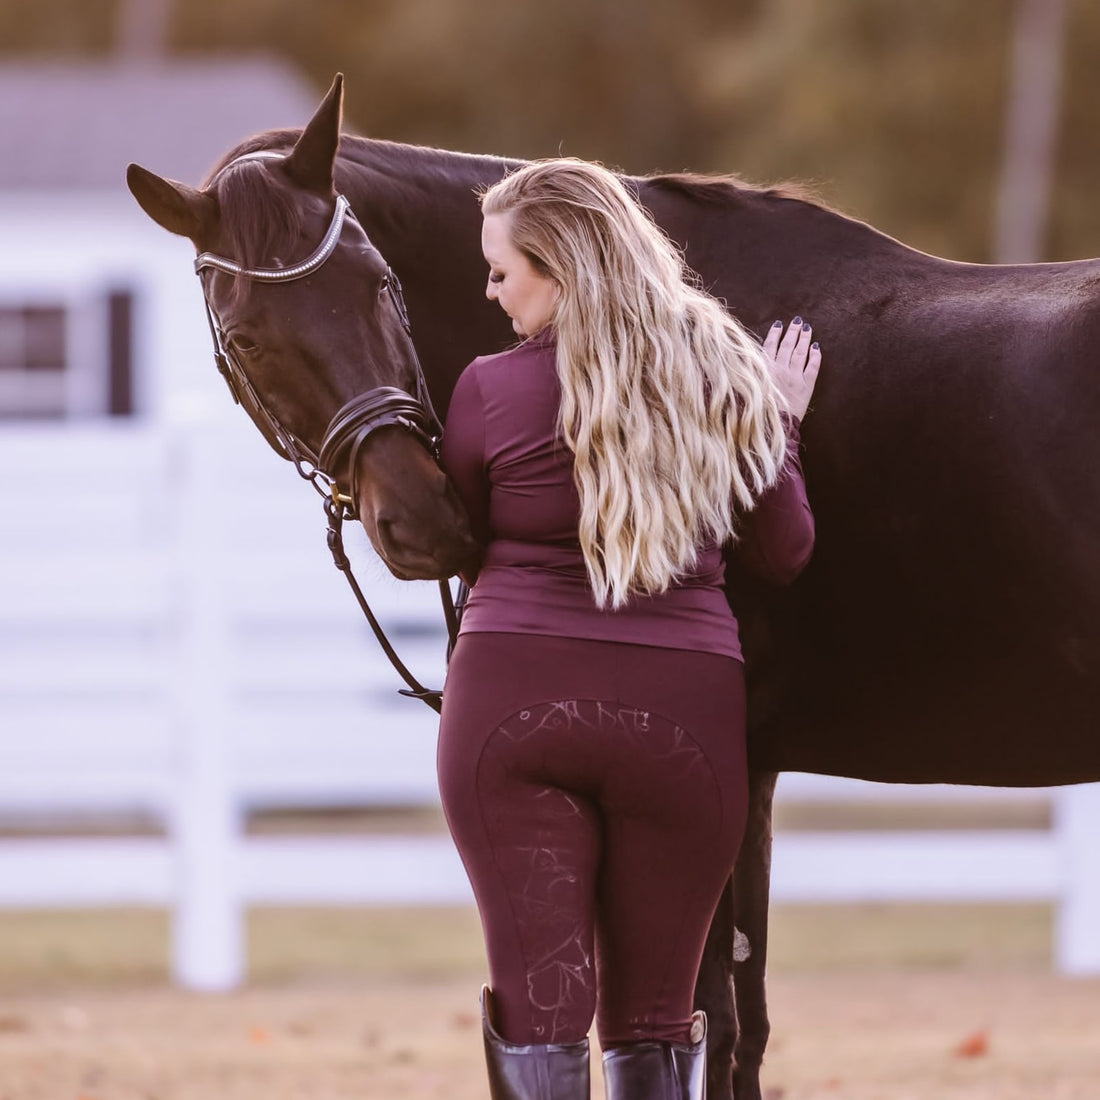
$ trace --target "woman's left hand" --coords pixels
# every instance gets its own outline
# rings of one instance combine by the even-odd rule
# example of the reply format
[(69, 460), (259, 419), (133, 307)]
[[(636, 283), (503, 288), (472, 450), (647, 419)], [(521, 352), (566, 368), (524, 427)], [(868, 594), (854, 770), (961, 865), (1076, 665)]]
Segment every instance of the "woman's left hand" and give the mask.
[(771, 365), (773, 379), (785, 399), (790, 415), (799, 420), (803, 418), (808, 408), (821, 364), (821, 352), (819, 344), (812, 340), (812, 327), (800, 318), (795, 318), (784, 334), (782, 322), (777, 320), (769, 330), (763, 342), (763, 350)]

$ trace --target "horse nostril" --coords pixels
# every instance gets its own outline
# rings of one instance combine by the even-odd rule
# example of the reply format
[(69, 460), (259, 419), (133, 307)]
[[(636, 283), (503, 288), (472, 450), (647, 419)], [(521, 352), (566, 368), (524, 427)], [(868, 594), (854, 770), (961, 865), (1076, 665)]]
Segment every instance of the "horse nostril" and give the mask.
[(381, 549), (391, 551), (398, 548), (401, 541), (396, 532), (397, 521), (383, 517), (376, 517), (376, 530)]

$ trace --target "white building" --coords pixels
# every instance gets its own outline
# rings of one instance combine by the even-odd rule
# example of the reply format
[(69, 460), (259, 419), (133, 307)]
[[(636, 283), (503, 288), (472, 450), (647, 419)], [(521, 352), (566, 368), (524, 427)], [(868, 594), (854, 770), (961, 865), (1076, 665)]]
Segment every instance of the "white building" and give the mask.
[(305, 123), (320, 96), (292, 71), (269, 60), (151, 64), (8, 64), (0, 66), (0, 362), (0, 417), (61, 419), (115, 416), (162, 417), (177, 396), (212, 389), (204, 329), (195, 323), (198, 284), (189, 268), (189, 244), (166, 234), (141, 212), (125, 187), (125, 165), (134, 160), (163, 175), (196, 184), (229, 146), (264, 128)]
[[(190, 241), (166, 233), (142, 212), (124, 184), (130, 161), (196, 185), (224, 152), (253, 132), (307, 122), (322, 95), (282, 64), (258, 60), (165, 64), (15, 64), (0, 67), (0, 817), (14, 811), (126, 806), (160, 816), (196, 736), (210, 734), (225, 746), (232, 782), (251, 803), (429, 799), (434, 788), (434, 722), (426, 707), (397, 697), (399, 683), (382, 658), (327, 551), (320, 500), (234, 406), (215, 368)], [(352, 530), (347, 541), (422, 676), (438, 687), (443, 657), (432, 586), (397, 585), (369, 554), (362, 531)]]

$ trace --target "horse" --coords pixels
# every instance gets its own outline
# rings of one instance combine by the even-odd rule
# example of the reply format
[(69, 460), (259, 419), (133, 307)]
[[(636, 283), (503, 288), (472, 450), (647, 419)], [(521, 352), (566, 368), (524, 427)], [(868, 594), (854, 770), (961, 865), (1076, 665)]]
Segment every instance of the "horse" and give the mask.
[[(769, 589), (729, 562), (729, 595), (741, 622), (749, 685), (750, 827), (715, 916), (697, 986), (697, 1003), (709, 1013), (708, 1093), (719, 1100), (760, 1100), (760, 1067), (769, 1031), (765, 994), (771, 803), (777, 772), (793, 770), (890, 782), (947, 782), (1022, 787), (1100, 780), (1100, 260), (1007, 267), (949, 262), (915, 250), (790, 188), (753, 188), (733, 178), (681, 174), (627, 180), (658, 223), (683, 250), (688, 266), (754, 333), (797, 313), (811, 320), (828, 360), (803, 429), (804, 468), (817, 521), (817, 546), (809, 567), (790, 589)], [(502, 313), (485, 300), (476, 194), (520, 162), (341, 135), (342, 79), (339, 76), (305, 129), (253, 135), (227, 154), (200, 189), (130, 166), (128, 184), (145, 212), (166, 230), (190, 238), (198, 258), (216, 342), (244, 406), (278, 451), (316, 478), (315, 459), (328, 444), (332, 496), (359, 516), (376, 551), (398, 577), (441, 577), (460, 570), (473, 551), (465, 515), (431, 457), (430, 427), (434, 414), (413, 415), (429, 398), (445, 419), (454, 379), (474, 356), (507, 346), (514, 338)], [(396, 400), (403, 413), (363, 427), (350, 410)]]

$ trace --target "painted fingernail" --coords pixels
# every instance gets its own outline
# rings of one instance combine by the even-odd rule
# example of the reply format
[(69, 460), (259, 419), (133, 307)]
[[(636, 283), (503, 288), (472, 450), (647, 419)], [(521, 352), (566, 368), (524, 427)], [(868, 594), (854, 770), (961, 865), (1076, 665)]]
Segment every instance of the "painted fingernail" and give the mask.
[(795, 317), (792, 322), (792, 327), (798, 326), (802, 324), (802, 320), (801, 317)]
[(782, 320), (777, 320), (773, 322), (772, 328), (781, 328), (783, 324)]
[(807, 322), (808, 323), (803, 323), (802, 327), (803, 331), (807, 331), (807, 332), (811, 330), (811, 325)]
[(811, 344), (811, 350), (820, 350), (820, 343), (816, 341)]

